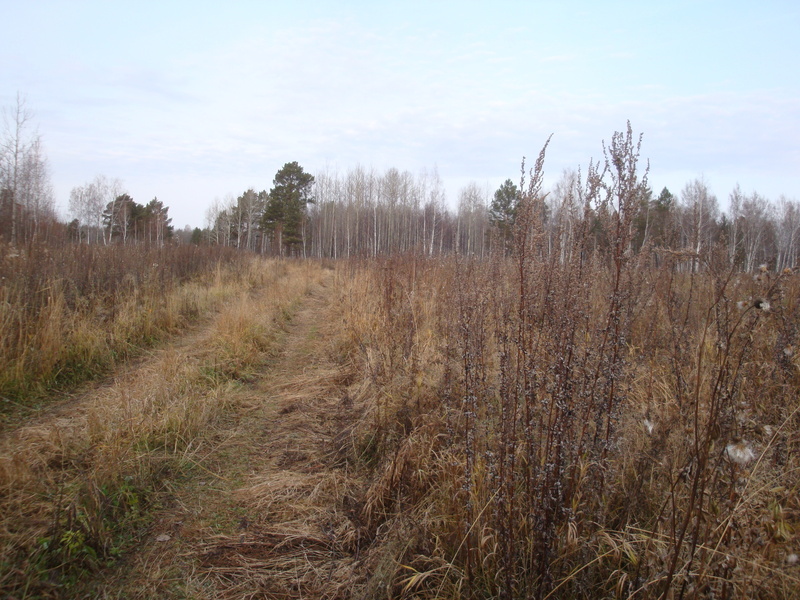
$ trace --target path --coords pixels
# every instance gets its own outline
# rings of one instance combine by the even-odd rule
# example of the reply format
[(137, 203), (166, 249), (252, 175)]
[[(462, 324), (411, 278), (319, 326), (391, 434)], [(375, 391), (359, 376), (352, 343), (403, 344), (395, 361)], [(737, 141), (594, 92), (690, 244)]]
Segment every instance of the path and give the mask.
[(116, 568), (101, 586), (105, 597), (280, 598), (347, 598), (353, 583), (353, 569), (359, 555), (360, 535), (355, 500), (360, 484), (336, 451), (333, 441), (341, 439), (354, 415), (345, 388), (349, 373), (336, 359), (333, 345), (339, 332), (330, 301), (332, 297), (332, 275), (322, 285), (313, 288), (287, 326), (281, 350), (262, 373), (237, 391), (223, 427), (214, 435), (214, 445), (197, 455), (198, 467), (188, 479), (175, 484), (174, 502), (158, 514), (142, 547)]

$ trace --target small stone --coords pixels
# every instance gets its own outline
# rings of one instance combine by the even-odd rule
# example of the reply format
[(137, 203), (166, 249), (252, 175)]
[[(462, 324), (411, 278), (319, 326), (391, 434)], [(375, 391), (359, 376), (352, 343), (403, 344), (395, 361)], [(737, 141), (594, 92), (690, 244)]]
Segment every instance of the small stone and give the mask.
[(791, 553), (786, 557), (786, 561), (788, 565), (793, 565), (797, 564), (798, 560), (798, 555), (795, 553)]
[(159, 542), (166, 542), (171, 540), (171, 536), (168, 534), (161, 534), (156, 537), (156, 541)]

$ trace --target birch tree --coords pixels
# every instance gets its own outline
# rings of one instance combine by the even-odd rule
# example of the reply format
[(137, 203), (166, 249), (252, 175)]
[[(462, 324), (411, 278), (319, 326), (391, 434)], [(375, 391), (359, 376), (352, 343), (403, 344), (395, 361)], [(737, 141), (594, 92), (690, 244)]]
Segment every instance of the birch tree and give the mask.
[(43, 218), (55, 219), (53, 194), (49, 179), (49, 172), (40, 137), (32, 124), (33, 114), (26, 106), (26, 102), (18, 93), (15, 105), (2, 109), (2, 136), (0, 140), (0, 223), (7, 226), (0, 228), (0, 233), (7, 235), (11, 244), (16, 245), (26, 237), (23, 222), (27, 220), (30, 224), (28, 239), (35, 238)]
[(741, 207), (742, 225), (742, 243), (744, 254), (744, 270), (751, 273), (761, 264), (769, 262), (769, 251), (766, 244), (772, 224), (772, 208), (770, 204), (765, 198), (754, 192), (753, 194), (743, 200)]
[(798, 265), (798, 252), (800, 248), (800, 206), (797, 201), (791, 200), (782, 195), (777, 202), (776, 211), (777, 215), (776, 224), (776, 269), (780, 271), (787, 268), (793, 268)]
[(716, 228), (719, 211), (717, 198), (711, 192), (703, 178), (687, 183), (681, 194), (682, 217), (681, 221), (682, 243), (694, 253), (691, 265), (692, 271), (698, 271), (701, 257), (712, 245), (716, 236)]

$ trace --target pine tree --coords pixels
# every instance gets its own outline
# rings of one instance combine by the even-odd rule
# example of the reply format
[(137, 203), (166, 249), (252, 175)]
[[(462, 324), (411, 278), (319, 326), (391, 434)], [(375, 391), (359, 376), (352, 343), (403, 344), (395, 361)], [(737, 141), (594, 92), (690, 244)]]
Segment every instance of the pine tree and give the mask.
[(507, 179), (495, 193), (489, 209), (489, 218), (491, 225), (497, 228), (505, 250), (510, 250), (510, 242), (512, 235), (512, 229), (514, 224), (519, 194), (517, 186), (513, 183), (511, 179)]
[(314, 180), (313, 176), (305, 172), (301, 166), (295, 161), (284, 165), (276, 174), (262, 219), (262, 228), (271, 234), (279, 251), (282, 255), (285, 250), (290, 253), (294, 252), (299, 245), (305, 246), (305, 229), (307, 204), (314, 202), (311, 193)]

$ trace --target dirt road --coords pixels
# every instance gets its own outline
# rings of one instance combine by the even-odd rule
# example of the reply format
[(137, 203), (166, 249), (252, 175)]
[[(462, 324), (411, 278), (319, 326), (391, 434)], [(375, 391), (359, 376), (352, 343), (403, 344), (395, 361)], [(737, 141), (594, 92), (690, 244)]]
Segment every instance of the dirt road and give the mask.
[[(179, 340), (129, 369), (113, 383), (98, 387), (95, 393), (128, 416), (118, 422), (122, 428), (147, 414), (174, 411), (171, 407), (192, 384), (172, 385), (158, 392), (138, 392), (150, 399), (131, 404), (124, 389), (138, 380), (158, 379), (165, 369), (177, 372), (190, 366), (207, 378), (224, 379), (202, 404), (187, 405), (181, 417), (185, 421), (193, 412), (206, 411), (211, 414), (192, 429), (157, 438), (164, 450), (147, 450), (171, 455), (154, 497), (137, 499), (138, 518), (120, 547), (118, 559), (93, 562), (94, 568), (78, 571), (78, 576), (41, 585), (37, 592), (52, 597), (159, 598), (348, 598), (359, 553), (360, 532), (355, 499), (363, 485), (343, 455), (349, 429), (356, 415), (346, 390), (352, 374), (337, 352), (342, 319), (336, 314), (334, 276), (329, 270), (307, 281), (303, 292), (286, 301), (270, 320), (274, 326), (268, 342), (254, 345), (261, 355), (247, 358), (257, 368), (227, 370), (231, 350), (219, 342), (220, 332), (192, 333), (195, 357), (175, 349), (187, 347)], [(110, 445), (92, 434), (93, 422), (112, 413), (97, 413), (90, 390), (66, 412), (63, 407), (44, 414), (33, 424), (5, 435), (6, 481), (13, 465), (38, 460), (50, 466), (59, 448), (22, 456), (9, 449), (23, 438), (38, 435), (45, 441), (64, 435), (89, 437), (87, 453), (94, 459)], [(252, 313), (274, 301), (274, 290), (264, 288), (251, 295), (242, 311)], [(78, 532), (79, 509), (52, 539), (64, 540), (63, 531)], [(113, 459), (127, 461), (130, 452), (119, 450)], [(6, 526), (7, 538), (17, 540), (13, 527)], [(102, 501), (112, 497), (108, 491), (101, 492)], [(6, 505), (16, 505), (12, 493)], [(36, 475), (35, 465), (30, 474), (25, 481)], [(141, 440), (128, 445), (141, 447)]]
[(357, 518), (348, 508), (349, 492), (360, 485), (337, 455), (334, 439), (347, 428), (352, 417), (344, 385), (348, 377), (346, 367), (336, 362), (331, 344), (337, 333), (331, 305), (331, 277), (311, 289), (286, 324), (277, 352), (266, 368), (236, 391), (224, 424), (215, 434), (214, 446), (199, 456), (191, 477), (176, 484), (173, 503), (158, 513), (141, 546), (101, 585), (105, 594), (146, 597), (250, 598), (255, 597), (330, 598), (340, 596), (351, 582), (359, 541)]

